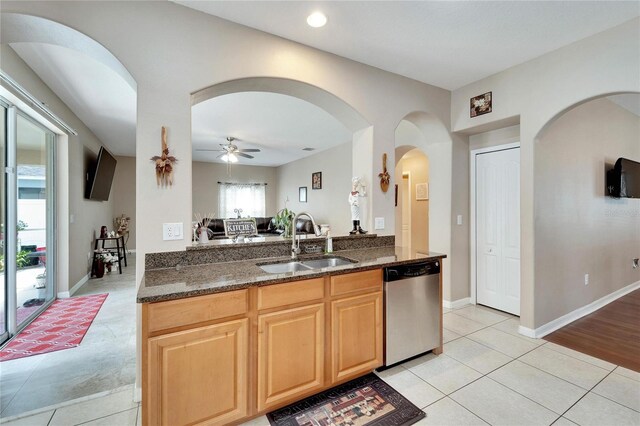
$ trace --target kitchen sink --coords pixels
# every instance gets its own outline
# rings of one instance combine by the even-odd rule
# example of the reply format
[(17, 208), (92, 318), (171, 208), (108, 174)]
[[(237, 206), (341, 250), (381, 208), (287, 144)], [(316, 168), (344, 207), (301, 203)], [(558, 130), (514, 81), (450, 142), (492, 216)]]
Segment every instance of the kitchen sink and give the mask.
[(304, 259), (293, 261), (272, 263), (268, 264), (257, 264), (265, 272), (274, 274), (295, 272), (347, 265), (358, 262), (340, 257), (323, 257), (325, 258), (308, 259)]
[(347, 265), (351, 264), (355, 262), (342, 258), (336, 257), (328, 258), (310, 260), (303, 260), (302, 264), (313, 269), (319, 269), (329, 267), (333, 267)]
[(258, 265), (262, 270), (268, 273), (272, 273), (274, 274), (295, 272), (309, 270), (313, 268), (306, 266), (300, 262), (296, 261), (290, 261), (292, 262)]

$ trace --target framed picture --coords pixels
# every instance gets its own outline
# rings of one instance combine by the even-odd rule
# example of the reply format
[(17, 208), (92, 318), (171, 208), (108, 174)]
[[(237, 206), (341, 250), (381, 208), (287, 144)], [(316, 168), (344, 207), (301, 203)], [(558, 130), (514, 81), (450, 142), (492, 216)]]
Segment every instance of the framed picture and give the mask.
[(429, 198), (429, 192), (428, 183), (419, 183), (421, 184), (416, 184), (416, 199), (417, 201), (424, 200), (428, 200)]
[(313, 173), (312, 174), (312, 189), (314, 190), (318, 189), (322, 189), (322, 172), (315, 172)]
[(299, 187), (299, 202), (307, 203), (307, 187)]
[(474, 97), (470, 99), (470, 116), (471, 118), (492, 112), (492, 92), (487, 92), (487, 93)]

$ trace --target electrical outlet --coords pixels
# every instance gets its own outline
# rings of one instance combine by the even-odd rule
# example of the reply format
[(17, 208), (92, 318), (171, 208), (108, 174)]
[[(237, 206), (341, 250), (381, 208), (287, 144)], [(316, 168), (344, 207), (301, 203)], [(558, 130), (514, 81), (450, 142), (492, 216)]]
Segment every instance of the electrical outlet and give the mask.
[(589, 275), (588, 273), (584, 275), (584, 284), (585, 286), (589, 284)]
[(163, 240), (167, 241), (168, 240), (179, 240), (183, 239), (183, 223), (163, 223)]
[(461, 215), (457, 215), (457, 225), (462, 225), (463, 223), (463, 216)]
[(640, 265), (640, 259), (638, 258), (634, 258), (632, 262), (633, 269), (637, 269)]
[(375, 229), (377, 230), (381, 230), (385, 228), (385, 221), (384, 217), (376, 217), (375, 220)]
[(91, 260), (91, 252), (88, 252), (87, 255), (87, 259), (90, 260)]

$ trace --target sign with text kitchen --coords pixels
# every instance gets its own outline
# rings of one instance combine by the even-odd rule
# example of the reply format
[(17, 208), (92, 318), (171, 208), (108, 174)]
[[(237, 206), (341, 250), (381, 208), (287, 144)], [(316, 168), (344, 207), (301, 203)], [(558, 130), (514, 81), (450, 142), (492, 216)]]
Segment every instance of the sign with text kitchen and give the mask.
[(233, 237), (237, 235), (246, 236), (253, 236), (258, 235), (256, 222), (255, 218), (248, 218), (244, 219), (225, 219), (224, 224), (225, 236), (229, 237)]

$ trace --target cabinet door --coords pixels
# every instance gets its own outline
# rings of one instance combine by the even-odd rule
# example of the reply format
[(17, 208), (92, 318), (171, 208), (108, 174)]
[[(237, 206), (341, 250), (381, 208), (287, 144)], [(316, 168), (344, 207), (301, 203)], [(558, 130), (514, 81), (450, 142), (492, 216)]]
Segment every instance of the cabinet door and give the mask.
[(332, 381), (335, 382), (367, 372), (382, 365), (383, 358), (382, 307), (382, 291), (370, 294), (332, 301), (331, 323), (332, 327)]
[(293, 400), (299, 395), (322, 387), (324, 383), (324, 303), (267, 314), (259, 315), (258, 320), (258, 410), (261, 411), (280, 403)]
[(173, 426), (205, 422), (210, 425), (223, 424), (247, 416), (248, 319), (241, 319), (155, 337), (148, 340), (149, 367), (149, 425), (169, 425)]

